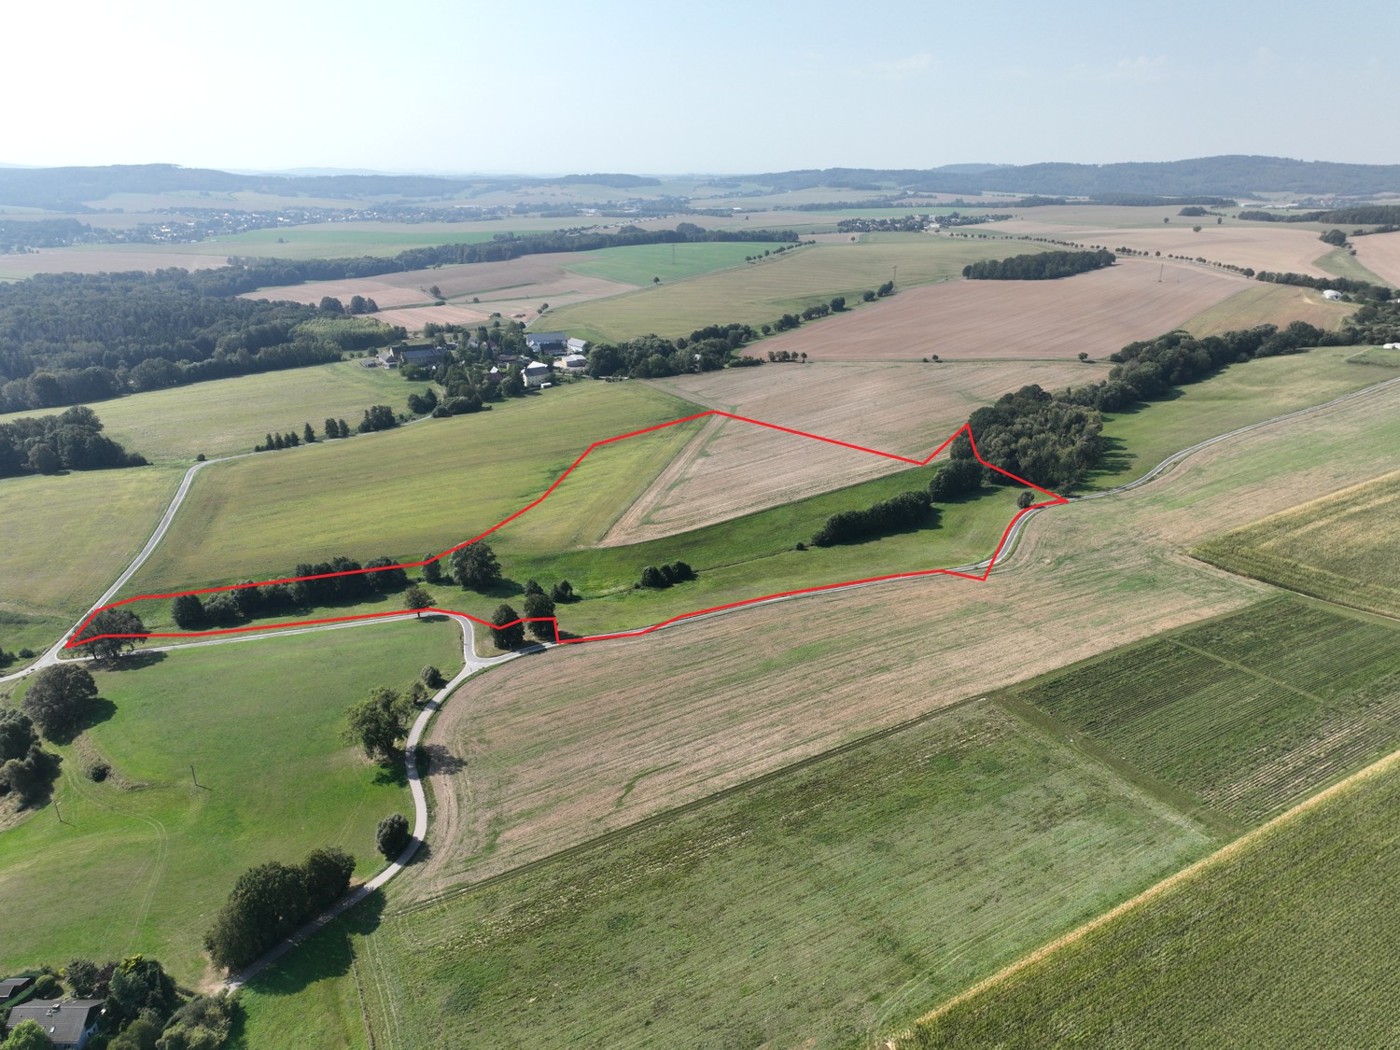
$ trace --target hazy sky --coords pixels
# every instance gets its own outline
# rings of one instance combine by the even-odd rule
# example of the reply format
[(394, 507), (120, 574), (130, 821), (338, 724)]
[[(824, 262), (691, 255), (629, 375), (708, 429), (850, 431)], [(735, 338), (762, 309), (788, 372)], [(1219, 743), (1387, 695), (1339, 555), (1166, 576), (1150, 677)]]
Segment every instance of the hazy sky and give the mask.
[(221, 5), (202, 0), (15, 0), (0, 17), (7, 43), (0, 162), (34, 165), (164, 162), (226, 168), (340, 167), (403, 171), (711, 173), (837, 166), (919, 168), (961, 162), (1170, 160), (1225, 152), (1371, 163), (1400, 163), (1400, 3), (1395, 0), (1155, 0), (1013, 0), (997, 4), (762, 0), (678, 4), (660, 0), (517, 0), (487, 4), (471, 0), (243, 0)]

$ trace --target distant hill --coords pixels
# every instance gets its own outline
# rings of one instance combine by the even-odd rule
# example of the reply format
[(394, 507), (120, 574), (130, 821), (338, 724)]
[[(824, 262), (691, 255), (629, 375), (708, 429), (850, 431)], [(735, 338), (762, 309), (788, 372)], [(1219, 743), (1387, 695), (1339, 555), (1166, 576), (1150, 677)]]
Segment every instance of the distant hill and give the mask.
[(590, 184), (625, 190), (661, 185), (658, 179), (618, 174), (581, 174), (545, 179), (522, 177), (472, 177), (450, 178), (432, 176), (365, 174), (300, 175), (241, 174), (164, 164), (89, 167), (9, 168), (0, 166), (0, 205), (33, 207), (78, 212), (88, 210), (84, 205), (121, 193), (211, 192), (216, 193), (253, 192), (364, 201), (373, 199), (428, 200), (492, 190), (509, 190), (533, 185)]
[(1094, 196), (1136, 194), (1172, 196), (1194, 195), (1247, 196), (1273, 192), (1324, 195), (1365, 195), (1400, 191), (1400, 165), (1364, 165), (1244, 155), (1229, 155), (1167, 162), (1139, 162), (1098, 165), (1046, 163), (1019, 166), (953, 165), (930, 169), (861, 169), (843, 168), (781, 172), (747, 176), (742, 180), (784, 191), (827, 186), (869, 190), (902, 190), (970, 194), (987, 191), (1060, 196)]

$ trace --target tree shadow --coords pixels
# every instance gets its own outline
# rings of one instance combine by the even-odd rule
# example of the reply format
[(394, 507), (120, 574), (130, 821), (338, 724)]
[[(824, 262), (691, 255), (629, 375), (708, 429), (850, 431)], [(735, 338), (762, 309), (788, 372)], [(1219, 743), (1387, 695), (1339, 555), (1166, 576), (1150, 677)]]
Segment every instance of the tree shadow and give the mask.
[(113, 717), (117, 709), (113, 702), (103, 697), (95, 697), (85, 702), (76, 724), (72, 731), (46, 731), (44, 735), (46, 739), (55, 744), (62, 746), (70, 745), (85, 730), (108, 721)]
[(381, 924), (385, 905), (383, 890), (374, 890), (342, 916), (332, 921), (250, 982), (250, 986), (262, 994), (278, 996), (297, 994), (318, 981), (346, 975), (350, 972), (355, 956), (354, 940), (372, 934)]
[(425, 863), (431, 859), (433, 852), (429, 844), (426, 841), (418, 840), (418, 846), (413, 855), (406, 866), (409, 867), (416, 866)]
[(420, 767), (424, 775), (436, 774), (453, 775), (468, 767), (466, 760), (451, 753), (444, 744), (420, 744), (418, 748)]
[(381, 763), (377, 765), (373, 781), (377, 785), (390, 785), (402, 788), (408, 786), (408, 777), (404, 754), (398, 751), (388, 763)]
[(164, 652), (144, 651), (135, 651), (127, 654), (108, 658), (101, 658), (96, 661), (103, 671), (117, 671), (138, 670), (155, 665), (162, 662), (167, 658), (168, 654)]
[(1086, 474), (1086, 480), (1090, 481), (1107, 478), (1112, 478), (1131, 469), (1136, 462), (1138, 457), (1128, 451), (1125, 443), (1119, 438), (1107, 436), (1100, 436), (1102, 451), (1098, 465)]

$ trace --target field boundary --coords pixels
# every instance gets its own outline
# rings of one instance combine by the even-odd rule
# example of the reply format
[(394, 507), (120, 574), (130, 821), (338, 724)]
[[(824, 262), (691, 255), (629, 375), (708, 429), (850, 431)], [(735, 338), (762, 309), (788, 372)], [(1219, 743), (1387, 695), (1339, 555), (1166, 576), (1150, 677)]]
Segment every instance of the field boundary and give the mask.
[[(929, 1022), (1075, 943), (1122, 916), (1177, 888), (1182, 883), (1254, 846), (1260, 839), (1278, 831), (1282, 826), (1369, 778), (1383, 773), (1400, 762), (1400, 751), (1395, 751), (1309, 797), (1263, 824), (1089, 921), (1037, 948), (954, 996), (918, 1018), (915, 1025)], [(888, 1050), (899, 1050), (914, 1033), (912, 1028), (885, 1039), (881, 1045)]]
[(765, 602), (886, 581), (947, 575), (984, 583), (1024, 516), (1047, 507), (1068, 504), (1070, 500), (983, 459), (969, 424), (964, 423), (923, 459), (884, 451), (716, 409), (712, 409), (592, 442), (539, 497), (479, 534), (427, 559), (408, 563), (157, 594), (138, 595), (94, 608), (64, 643), (63, 649), (76, 649), (101, 639), (142, 640), (149, 638), (197, 638), (377, 619), (404, 615), (402, 610), (189, 632), (107, 633), (81, 637), (94, 618), (104, 611), (138, 602), (173, 599), (180, 596), (228, 592), (254, 587), (419, 568), (441, 560), (492, 535), (545, 501), (594, 451), (609, 445), (708, 417), (719, 417), (919, 467), (928, 465), (962, 435), (967, 438), (974, 459), (984, 467), (1048, 498), (1019, 509), (1006, 526), (991, 556), (968, 571), (960, 568), (933, 568), (830, 583), (767, 594), (680, 614), (643, 628), (585, 636), (561, 637), (556, 617), (521, 617), (509, 623), (498, 625), (457, 610), (434, 607), (416, 611), (459, 617), (492, 629), (532, 623), (551, 623), (556, 644), (575, 644), (646, 635), (676, 623)]

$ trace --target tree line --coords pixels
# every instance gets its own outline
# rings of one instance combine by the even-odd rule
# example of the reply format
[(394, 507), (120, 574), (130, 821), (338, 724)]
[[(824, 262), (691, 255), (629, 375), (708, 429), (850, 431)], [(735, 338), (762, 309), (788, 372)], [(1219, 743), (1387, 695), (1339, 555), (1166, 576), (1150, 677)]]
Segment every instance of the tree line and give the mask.
[(1306, 287), (1322, 290), (1335, 290), (1369, 299), (1384, 301), (1390, 300), (1395, 294), (1391, 288), (1349, 278), (1341, 277), (1324, 278), (1290, 272), (1279, 272), (1261, 271), (1254, 275), (1254, 279), (1267, 282)]
[(181, 594), (172, 599), (170, 608), (172, 619), (183, 631), (236, 625), (259, 615), (293, 609), (359, 602), (377, 595), (400, 591), (409, 584), (407, 573), (394, 559), (383, 556), (362, 563), (344, 556), (338, 556), (328, 561), (297, 564), (288, 581), (255, 585), (250, 581), (236, 588), (205, 594)]
[(1093, 251), (1057, 251), (1013, 256), (1000, 260), (985, 260), (966, 265), (961, 272), (965, 278), (977, 280), (1041, 280), (1062, 278), (1112, 265), (1116, 261), (1113, 253), (1101, 249)]
[(0, 424), (0, 478), (28, 473), (51, 474), (66, 470), (95, 470), (147, 465), (147, 461), (143, 456), (128, 451), (120, 444), (102, 433), (103, 425), (97, 415), (86, 406), (75, 406), (56, 416), (19, 418)]
[(1342, 208), (1305, 211), (1245, 210), (1238, 213), (1238, 218), (1251, 221), (1292, 223), (1301, 222), (1317, 222), (1331, 224), (1342, 224), (1395, 225), (1400, 224), (1400, 205), (1371, 204), (1350, 206)]

